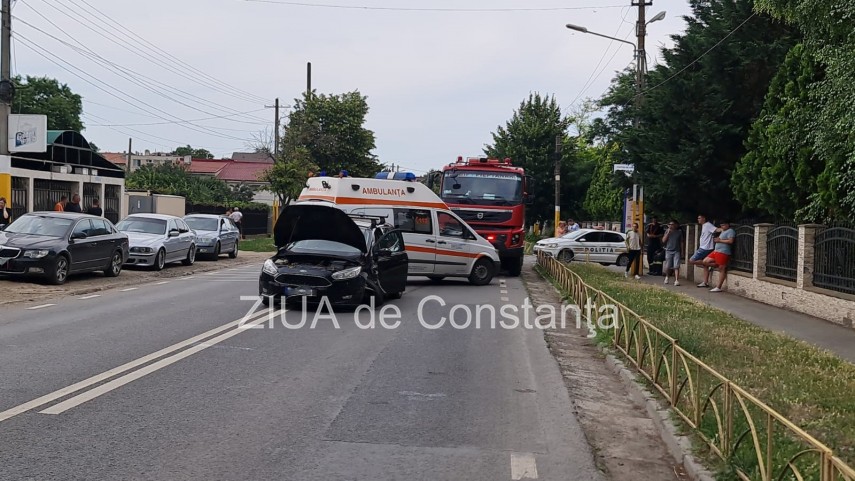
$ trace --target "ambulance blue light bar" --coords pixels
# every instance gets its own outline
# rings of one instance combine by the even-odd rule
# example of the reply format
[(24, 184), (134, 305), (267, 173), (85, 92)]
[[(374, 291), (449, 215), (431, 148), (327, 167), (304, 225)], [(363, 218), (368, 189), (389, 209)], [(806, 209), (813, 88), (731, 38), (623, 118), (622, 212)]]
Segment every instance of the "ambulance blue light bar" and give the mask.
[(376, 174), (375, 179), (395, 180), (412, 181), (416, 181), (416, 175), (410, 172), (393, 172), (380, 172)]

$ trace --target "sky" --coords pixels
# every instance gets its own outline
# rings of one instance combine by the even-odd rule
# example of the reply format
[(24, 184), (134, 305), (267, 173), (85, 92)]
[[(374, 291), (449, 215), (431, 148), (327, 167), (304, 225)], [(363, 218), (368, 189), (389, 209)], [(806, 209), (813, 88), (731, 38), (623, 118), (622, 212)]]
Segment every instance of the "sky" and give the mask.
[[(256, 0), (13, 0), (12, 74), (54, 77), (83, 97), (85, 137), (103, 151), (124, 152), (131, 137), (134, 151), (171, 151), (182, 144), (210, 150), (218, 159), (246, 149), (254, 138), (273, 131), (275, 97), (287, 107), (306, 90), (306, 63), (312, 63), (312, 87), (317, 93), (336, 94), (357, 90), (367, 97), (370, 110), (365, 125), (376, 134), (376, 155), (384, 162), (418, 174), (454, 161), (459, 156), (481, 156), (484, 146), (530, 93), (553, 95), (566, 112), (588, 97), (597, 98), (608, 88), (611, 77), (634, 62), (632, 46), (564, 28), (567, 23), (585, 26), (590, 31), (633, 41), (637, 8), (623, 0)], [(646, 42), (649, 68), (661, 61), (660, 48), (674, 45), (670, 37), (683, 32), (690, 9), (684, 0), (657, 0), (647, 8), (647, 19), (664, 10), (666, 19), (648, 25)], [(289, 109), (281, 108), (284, 123)]]

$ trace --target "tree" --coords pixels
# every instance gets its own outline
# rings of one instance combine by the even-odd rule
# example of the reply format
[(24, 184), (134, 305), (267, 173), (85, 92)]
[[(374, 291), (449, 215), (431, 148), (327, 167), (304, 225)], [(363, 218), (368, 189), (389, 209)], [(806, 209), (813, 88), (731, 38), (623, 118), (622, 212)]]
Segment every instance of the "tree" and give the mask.
[(281, 141), (280, 158), (287, 161), (298, 158), (303, 159), (332, 175), (345, 168), (353, 176), (373, 176), (381, 167), (376, 156), (371, 152), (375, 147), (375, 137), (373, 132), (364, 127), (366, 116), (369, 110), (366, 97), (355, 91), (338, 95), (318, 95), (314, 93), (307, 94), (301, 99), (295, 99), (294, 108), (284, 129), (283, 137)]
[(260, 181), (267, 182), (271, 191), (275, 193), (283, 204), (294, 198), (298, 197), (305, 184), (307, 178), (318, 172), (318, 166), (312, 162), (310, 152), (304, 148), (297, 148), (287, 158), (276, 161), (272, 167), (264, 171), (259, 178)]
[[(622, 187), (615, 180), (615, 174), (613, 170), (613, 164), (617, 163), (615, 158), (620, 149), (617, 144), (612, 143), (601, 146), (597, 150), (595, 170), (584, 200), (584, 208), (593, 219), (612, 220), (621, 218), (622, 200)], [(622, 172), (616, 175), (624, 175)]]
[(206, 149), (200, 148), (194, 148), (189, 145), (184, 146), (176, 148), (172, 153), (172, 155), (179, 156), (185, 156), (189, 155), (193, 158), (204, 159), (213, 159), (214, 155)]
[[(533, 203), (529, 208), (529, 217), (533, 219), (552, 219), (554, 208), (554, 154), (557, 137), (563, 145), (572, 145), (567, 140), (568, 119), (563, 118), (559, 107), (553, 96), (544, 97), (535, 92), (523, 101), (504, 126), (498, 126), (496, 132), (492, 133), (493, 143), (484, 147), (485, 154), (494, 158), (510, 158), (515, 164), (524, 168), (533, 181), (528, 191), (533, 197)], [(564, 158), (570, 156), (569, 149), (562, 149)]]
[(20, 76), (16, 76), (12, 79), (17, 87), (11, 110), (12, 113), (29, 114), (43, 114), (47, 116), (47, 129), (52, 130), (68, 130), (80, 132), (85, 129), (81, 119), (82, 109), (82, 99), (80, 95), (74, 94), (66, 84), (61, 84), (55, 79), (44, 77), (37, 77), (27, 76), (24, 82)]
[(752, 123), (760, 113), (771, 80), (799, 35), (795, 30), (765, 15), (753, 15), (753, 0), (736, 0), (728, 2), (709, 2), (697, 0), (692, 2), (693, 16), (686, 19), (688, 25), (685, 34), (674, 36), (675, 48), (661, 50), (665, 61), (650, 72), (642, 105), (635, 108), (633, 73), (626, 72), (619, 74), (600, 103), (609, 109), (606, 125), (612, 130), (608, 138), (622, 146), (621, 161), (635, 165), (634, 181), (644, 186), (646, 203), (652, 211), (675, 214), (685, 219), (693, 218), (700, 211), (713, 217), (742, 214), (743, 206), (734, 199), (730, 183), (733, 169), (746, 152), (744, 143)]
[(251, 134), (252, 139), (245, 143), (245, 147), (256, 153), (264, 153), (273, 156), (275, 139), (274, 133), (270, 128), (266, 128), (258, 132)]
[(238, 184), (229, 184), (230, 194), (230, 198), (236, 201), (241, 202), (252, 202), (254, 198), (256, 192), (254, 188), (244, 183)]
[(190, 203), (201, 204), (221, 205), (237, 201), (232, 196), (232, 192), (227, 183), (213, 177), (192, 175), (181, 165), (167, 163), (156, 165), (145, 165), (129, 174), (126, 179), (126, 187), (130, 189), (141, 189), (163, 194), (184, 196)]

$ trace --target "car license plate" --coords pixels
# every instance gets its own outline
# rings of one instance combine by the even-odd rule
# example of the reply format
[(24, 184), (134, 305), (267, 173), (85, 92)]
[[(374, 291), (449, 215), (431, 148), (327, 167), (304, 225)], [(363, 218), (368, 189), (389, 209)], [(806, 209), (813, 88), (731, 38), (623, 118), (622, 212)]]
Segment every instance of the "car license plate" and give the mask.
[(315, 290), (310, 288), (304, 287), (284, 287), (284, 294), (287, 296), (315, 296)]
[(199, 248), (198, 251), (200, 253), (205, 253), (209, 250), (205, 248)]

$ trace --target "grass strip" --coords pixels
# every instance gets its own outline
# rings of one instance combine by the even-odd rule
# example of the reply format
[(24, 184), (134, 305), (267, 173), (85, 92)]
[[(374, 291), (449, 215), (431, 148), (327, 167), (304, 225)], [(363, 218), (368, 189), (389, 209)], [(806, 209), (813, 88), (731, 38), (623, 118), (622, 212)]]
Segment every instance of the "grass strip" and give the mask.
[[(754, 395), (812, 435), (832, 448), (839, 457), (851, 465), (855, 464), (855, 366), (832, 353), (791, 337), (764, 329), (687, 296), (631, 280), (596, 265), (571, 264), (570, 268), (591, 286), (608, 294), (678, 340), (681, 346), (741, 387)], [(611, 332), (600, 333), (602, 341), (610, 341)]]
[(277, 250), (274, 246), (272, 237), (259, 237), (242, 240), (240, 243), (240, 249), (244, 251), (255, 252), (269, 252), (273, 253)]

